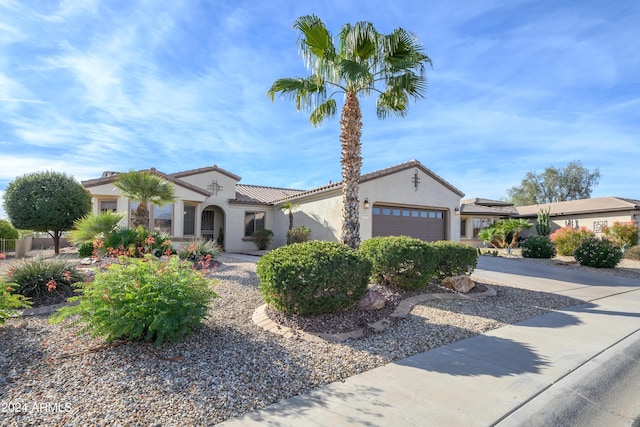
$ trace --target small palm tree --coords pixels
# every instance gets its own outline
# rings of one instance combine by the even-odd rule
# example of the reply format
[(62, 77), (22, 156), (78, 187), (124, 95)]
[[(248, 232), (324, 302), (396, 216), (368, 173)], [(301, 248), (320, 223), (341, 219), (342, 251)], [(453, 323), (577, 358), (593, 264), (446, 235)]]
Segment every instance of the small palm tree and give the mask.
[(86, 215), (80, 219), (74, 221), (74, 228), (70, 234), (71, 240), (75, 243), (82, 243), (93, 242), (94, 239), (101, 237), (103, 238), (116, 229), (120, 221), (124, 218), (125, 214), (120, 212), (115, 212), (107, 211), (99, 214), (93, 214), (93, 213)]
[(150, 171), (131, 171), (127, 173), (120, 174), (117, 181), (114, 185), (123, 193), (123, 195), (133, 201), (138, 202), (138, 205), (132, 217), (132, 223), (133, 227), (143, 226), (145, 228), (149, 228), (149, 216), (148, 203), (152, 203), (158, 206), (163, 206), (174, 201), (175, 197), (174, 191), (172, 183)]
[(280, 208), (281, 211), (289, 216), (289, 231), (292, 230), (293, 226), (293, 213), (298, 209), (299, 205), (291, 202), (291, 201), (287, 199)]
[(315, 127), (326, 118), (335, 116), (337, 109), (334, 94), (343, 93), (345, 97), (341, 115), (342, 172), (343, 220), (341, 241), (355, 249), (360, 244), (359, 225), (359, 206), (358, 195), (362, 161), (361, 154), (361, 115), (358, 97), (377, 94), (377, 116), (384, 119), (391, 113), (401, 117), (406, 114), (409, 98), (418, 99), (424, 97), (426, 90), (426, 80), (423, 75), (425, 64), (431, 65), (431, 61), (413, 35), (400, 28), (387, 35), (379, 33), (370, 22), (358, 22), (354, 25), (345, 24), (339, 34), (336, 48), (331, 34), (320, 19), (313, 15), (299, 17), (293, 26), (299, 31), (299, 48), (311, 72), (307, 78), (285, 78), (276, 80), (266, 94), (273, 100), (276, 93), (290, 97), (298, 110), (305, 109), (311, 111), (310, 120)]

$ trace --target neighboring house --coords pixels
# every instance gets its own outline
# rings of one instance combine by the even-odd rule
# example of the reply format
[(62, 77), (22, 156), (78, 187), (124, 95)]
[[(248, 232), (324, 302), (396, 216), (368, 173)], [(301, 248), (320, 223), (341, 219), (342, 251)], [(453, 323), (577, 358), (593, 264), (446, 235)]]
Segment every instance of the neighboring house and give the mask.
[(576, 228), (583, 227), (595, 232), (597, 236), (601, 236), (603, 227), (612, 225), (616, 222), (622, 223), (632, 221), (637, 224), (640, 219), (640, 200), (612, 197), (595, 198), (515, 207), (511, 203), (486, 199), (475, 199), (463, 200), (460, 207), (461, 221), (461, 237), (460, 241), (476, 247), (483, 246), (483, 242), (476, 238), (480, 230), (500, 219), (517, 218), (526, 218), (534, 225), (531, 229), (522, 231), (521, 236), (525, 237), (532, 234), (536, 234), (535, 225), (538, 213), (543, 209), (549, 209), (552, 228), (552, 232), (562, 227), (569, 226)]
[[(569, 226), (576, 228), (583, 227), (595, 232), (597, 237), (601, 237), (603, 227), (612, 225), (616, 222), (626, 223), (631, 221), (637, 224), (640, 219), (640, 200), (615, 197), (601, 197), (595, 198), (536, 205), (523, 206), (517, 207), (519, 217), (529, 219), (534, 224), (541, 209), (550, 209), (550, 219), (552, 223), (552, 232), (562, 227)], [(531, 231), (535, 235), (535, 227)]]
[[(306, 191), (302, 190), (240, 184), (240, 177), (214, 165), (214, 166), (170, 174), (166, 174), (151, 168), (151, 172), (173, 182), (177, 198), (175, 203), (162, 207), (150, 206), (150, 228), (164, 231), (172, 235), (175, 243), (199, 237), (223, 242), (224, 249), (231, 252), (252, 251), (256, 249), (251, 236), (256, 229), (271, 229), (274, 233), (272, 247), (284, 246), (288, 229), (288, 216), (279, 209), (287, 199), (298, 206), (294, 214), (294, 226), (309, 226), (312, 239), (338, 241), (341, 235), (342, 213), (342, 201), (341, 182)], [(361, 240), (380, 235), (408, 235), (427, 240), (459, 240), (460, 223), (456, 214), (463, 193), (417, 161), (413, 160), (393, 167), (362, 175), (360, 181), (360, 232)], [(127, 225), (136, 204), (121, 196), (114, 185), (119, 175), (115, 172), (105, 172), (100, 178), (83, 181), (83, 186), (93, 195), (93, 213), (109, 210), (127, 212), (128, 216), (122, 221)]]

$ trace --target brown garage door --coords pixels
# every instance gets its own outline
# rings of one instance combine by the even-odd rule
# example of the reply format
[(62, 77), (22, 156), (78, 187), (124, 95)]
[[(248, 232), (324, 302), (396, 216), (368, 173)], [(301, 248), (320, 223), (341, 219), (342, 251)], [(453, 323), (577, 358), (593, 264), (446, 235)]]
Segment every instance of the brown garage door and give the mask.
[(373, 229), (372, 236), (378, 236), (403, 235), (418, 238), (425, 241), (432, 241), (445, 240), (445, 211), (432, 209), (399, 207), (380, 205), (376, 205), (372, 208), (373, 220)]

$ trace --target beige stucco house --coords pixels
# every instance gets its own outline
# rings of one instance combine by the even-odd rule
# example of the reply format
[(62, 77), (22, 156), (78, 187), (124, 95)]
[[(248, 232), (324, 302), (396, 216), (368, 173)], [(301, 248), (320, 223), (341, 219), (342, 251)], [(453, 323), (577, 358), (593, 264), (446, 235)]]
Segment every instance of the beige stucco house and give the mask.
[[(292, 189), (242, 184), (239, 176), (215, 165), (168, 175), (152, 168), (150, 171), (172, 182), (177, 196), (175, 203), (162, 207), (150, 206), (150, 228), (167, 232), (178, 242), (200, 237), (223, 242), (225, 251), (236, 252), (252, 251), (256, 249), (251, 236), (256, 229), (265, 228), (274, 231), (272, 247), (284, 246), (289, 223), (287, 215), (281, 211), (283, 203), (289, 200), (298, 206), (294, 214), (294, 226), (309, 226), (312, 239), (338, 241), (341, 233), (342, 209), (341, 182), (309, 190)], [(360, 180), (359, 198), (360, 202), (360, 232), (361, 240), (380, 235), (410, 235), (426, 240), (459, 240), (460, 226), (458, 211), (463, 193), (416, 160), (363, 175)], [(93, 195), (93, 213), (109, 210), (129, 213), (123, 222), (126, 226), (136, 204), (121, 196), (115, 185), (119, 173), (105, 172), (100, 178), (83, 181), (83, 186)]]
[(507, 202), (484, 199), (475, 199), (463, 200), (460, 207), (461, 227), (461, 241), (477, 247), (484, 245), (477, 237), (477, 233), (483, 228), (500, 219), (513, 218), (526, 218), (535, 226), (521, 234), (524, 237), (532, 234), (536, 234), (535, 225), (538, 213), (543, 209), (549, 209), (552, 232), (562, 227), (569, 226), (576, 228), (583, 227), (595, 232), (597, 237), (601, 237), (603, 226), (610, 226), (617, 222), (633, 222), (637, 224), (640, 220), (640, 200), (616, 197), (601, 197), (595, 198), (516, 207)]

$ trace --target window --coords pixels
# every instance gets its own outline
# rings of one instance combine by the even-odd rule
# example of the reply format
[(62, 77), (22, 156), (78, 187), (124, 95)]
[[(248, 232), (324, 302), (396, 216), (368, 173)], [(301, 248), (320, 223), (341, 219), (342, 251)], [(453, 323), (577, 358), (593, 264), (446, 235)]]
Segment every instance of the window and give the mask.
[(100, 213), (111, 212), (116, 212), (117, 210), (117, 201), (115, 200), (101, 200), (99, 205), (100, 207)]
[(600, 233), (604, 230), (602, 229), (607, 226), (608, 222), (609, 221), (603, 220), (605, 221), (594, 221), (593, 224), (593, 231), (596, 233)]
[(473, 218), (473, 237), (475, 238), (482, 229), (488, 227), (489, 223), (486, 219), (482, 220), (484, 219)]
[(195, 235), (195, 219), (196, 207), (192, 205), (185, 205), (183, 215), (183, 236), (191, 236)]
[(172, 220), (173, 204), (168, 204), (161, 207), (154, 205), (152, 211), (153, 209), (153, 229), (156, 231), (160, 231), (168, 234), (172, 234)]
[(380, 215), (381, 213), (381, 209), (379, 207), (375, 207), (372, 209), (373, 215)]
[(460, 224), (460, 237), (466, 237), (466, 233), (467, 221), (466, 219), (461, 219)]
[(245, 237), (252, 237), (254, 232), (265, 228), (265, 212), (245, 212)]

